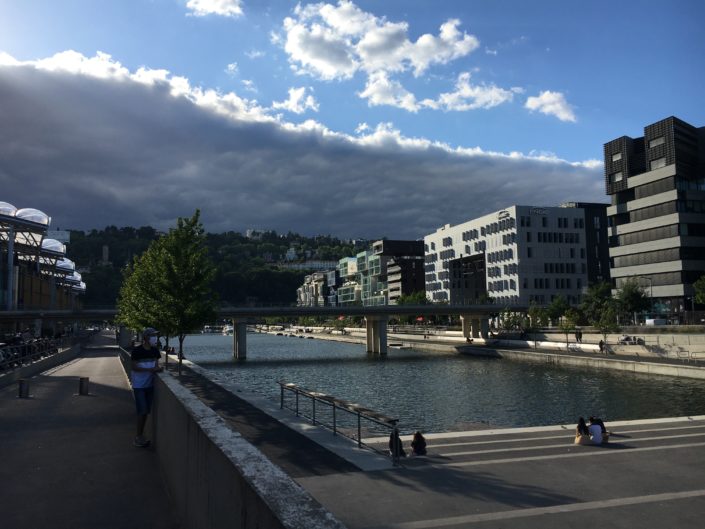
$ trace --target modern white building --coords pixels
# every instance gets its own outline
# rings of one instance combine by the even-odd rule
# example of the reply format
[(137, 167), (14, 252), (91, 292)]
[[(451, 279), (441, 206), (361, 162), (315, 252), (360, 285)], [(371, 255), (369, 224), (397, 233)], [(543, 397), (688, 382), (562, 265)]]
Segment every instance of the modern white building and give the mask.
[(583, 289), (590, 283), (609, 279), (609, 265), (607, 254), (605, 204), (568, 203), (560, 207), (513, 206), (455, 226), (447, 225), (424, 237), (425, 261), (425, 285), (427, 297), (434, 302), (446, 302), (452, 304), (481, 304), (490, 300), (499, 305), (549, 304), (559, 294), (572, 304), (578, 304)]

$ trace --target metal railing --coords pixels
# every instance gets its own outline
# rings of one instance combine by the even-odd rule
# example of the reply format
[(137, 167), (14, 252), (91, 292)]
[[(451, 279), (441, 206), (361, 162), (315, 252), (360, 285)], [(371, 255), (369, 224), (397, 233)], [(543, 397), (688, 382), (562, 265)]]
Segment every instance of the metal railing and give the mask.
[[(296, 415), (310, 419), (313, 425), (321, 426), (333, 431), (333, 435), (340, 435), (356, 441), (358, 447), (364, 447), (382, 453), (378, 448), (367, 444), (363, 441), (363, 434), (367, 436), (389, 436), (398, 430), (398, 420), (353, 403), (348, 402), (323, 393), (310, 390), (291, 383), (279, 381), (280, 389), (280, 408), (294, 411)], [(292, 402), (288, 403), (286, 397), (289, 393), (293, 395)], [(398, 460), (399, 454), (392, 454), (394, 460)]]
[(0, 372), (7, 372), (60, 352), (63, 349), (71, 346), (82, 339), (77, 336), (52, 339), (39, 339), (20, 344), (12, 345), (8, 345), (0, 347)]

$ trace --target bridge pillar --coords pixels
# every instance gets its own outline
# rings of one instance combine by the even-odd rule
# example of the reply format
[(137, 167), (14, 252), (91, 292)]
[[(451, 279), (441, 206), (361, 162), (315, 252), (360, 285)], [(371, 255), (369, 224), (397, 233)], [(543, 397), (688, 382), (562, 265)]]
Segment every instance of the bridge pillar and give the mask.
[(483, 339), (487, 339), (489, 336), (489, 319), (487, 318), (482, 318), (480, 321), (480, 333)]
[(471, 321), (471, 326), (472, 338), (480, 338), (480, 319), (478, 318), (472, 318)]
[(242, 360), (246, 359), (247, 352), (246, 341), (246, 320), (241, 320), (233, 319), (233, 343), (234, 349), (233, 355), (235, 360)]
[(375, 354), (386, 355), (388, 350), (387, 343), (387, 332), (388, 316), (365, 316), (366, 324), (366, 334), (367, 352)]
[(460, 315), (462, 334), (463, 338), (470, 338), (472, 334), (472, 315)]

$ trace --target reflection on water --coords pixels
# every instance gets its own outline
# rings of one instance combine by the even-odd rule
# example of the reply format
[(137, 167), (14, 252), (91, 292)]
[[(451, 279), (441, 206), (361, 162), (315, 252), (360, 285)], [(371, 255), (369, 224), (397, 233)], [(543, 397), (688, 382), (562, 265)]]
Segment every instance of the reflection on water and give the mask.
[(391, 349), (387, 357), (367, 356), (362, 345), (261, 334), (248, 334), (248, 359), (237, 364), (232, 361), (232, 337), (205, 335), (189, 336), (185, 342), (187, 358), (212, 371), (214, 379), (230, 382), (278, 401), (279, 393), (278, 379), (348, 400), (400, 419), (404, 431), (418, 429), (425, 432), (434, 432), (477, 428), (530, 426), (577, 422), (577, 416), (601, 415), (606, 421), (615, 420), (681, 416), (705, 414), (705, 382), (694, 380), (567, 367), (558, 367), (535, 363), (462, 356), (455, 353), (429, 353)]

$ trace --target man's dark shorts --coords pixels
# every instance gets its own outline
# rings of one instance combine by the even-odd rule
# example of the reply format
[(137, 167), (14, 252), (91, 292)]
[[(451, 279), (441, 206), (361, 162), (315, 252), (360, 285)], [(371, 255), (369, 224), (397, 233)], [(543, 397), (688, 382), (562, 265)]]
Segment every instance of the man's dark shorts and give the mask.
[(134, 395), (135, 399), (136, 409), (138, 415), (148, 415), (151, 411), (152, 404), (154, 392), (154, 386), (149, 388), (133, 388)]

